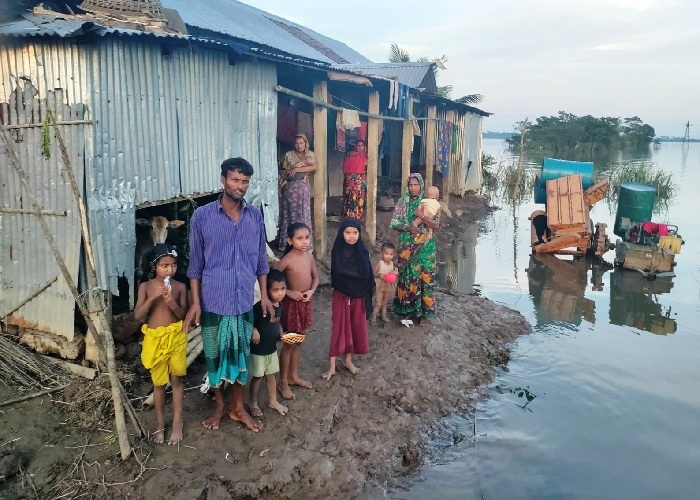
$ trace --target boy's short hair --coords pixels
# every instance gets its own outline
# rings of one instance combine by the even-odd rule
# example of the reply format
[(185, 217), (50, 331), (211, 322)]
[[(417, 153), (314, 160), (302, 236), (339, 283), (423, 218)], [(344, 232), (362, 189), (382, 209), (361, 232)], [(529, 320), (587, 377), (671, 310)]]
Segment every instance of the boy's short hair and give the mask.
[(281, 282), (286, 284), (286, 277), (284, 273), (276, 269), (270, 269), (267, 276), (267, 285), (268, 291), (273, 282)]
[(381, 251), (390, 250), (395, 251), (395, 246), (393, 243), (389, 242), (384, 242), (381, 246)]
[(224, 160), (221, 165), (221, 177), (227, 177), (228, 173), (233, 171), (237, 171), (246, 176), (251, 177), (254, 173), (254, 169), (252, 165), (245, 159), (241, 157), (237, 157)]

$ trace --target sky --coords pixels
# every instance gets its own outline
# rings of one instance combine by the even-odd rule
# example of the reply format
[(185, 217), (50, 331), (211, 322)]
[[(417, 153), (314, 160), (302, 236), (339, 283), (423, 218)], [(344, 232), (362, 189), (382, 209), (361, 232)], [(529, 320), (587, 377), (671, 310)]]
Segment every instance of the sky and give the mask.
[(495, 114), (484, 121), (484, 131), (513, 132), (515, 122), (565, 112), (579, 115), (626, 117), (637, 116), (655, 129), (657, 135), (682, 136), (689, 120), (691, 137), (700, 137), (700, 0), (473, 0), (396, 1), (392, 0), (356, 0), (352, 2), (305, 0), (242, 0), (253, 6), (280, 16), (345, 43), (374, 62), (387, 62), (391, 43), (396, 43), (414, 58), (448, 56), (447, 69), (438, 73), (438, 85), (453, 85), (453, 99), (466, 94), (482, 94), (486, 97), (477, 107)]

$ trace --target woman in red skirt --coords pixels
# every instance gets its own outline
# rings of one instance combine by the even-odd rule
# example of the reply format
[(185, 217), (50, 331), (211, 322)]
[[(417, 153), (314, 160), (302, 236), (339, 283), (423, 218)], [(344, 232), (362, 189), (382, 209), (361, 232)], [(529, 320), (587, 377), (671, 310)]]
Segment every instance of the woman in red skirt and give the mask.
[(337, 356), (344, 356), (345, 367), (353, 374), (357, 374), (359, 370), (352, 362), (352, 354), (368, 354), (367, 312), (366, 303), (371, 304), (371, 298), (375, 285), (369, 253), (360, 235), (360, 221), (348, 217), (341, 223), (331, 252), (331, 282), (334, 290), (332, 296), (332, 334), (330, 346), (329, 367), (321, 376), (328, 381), (335, 373), (335, 362)]

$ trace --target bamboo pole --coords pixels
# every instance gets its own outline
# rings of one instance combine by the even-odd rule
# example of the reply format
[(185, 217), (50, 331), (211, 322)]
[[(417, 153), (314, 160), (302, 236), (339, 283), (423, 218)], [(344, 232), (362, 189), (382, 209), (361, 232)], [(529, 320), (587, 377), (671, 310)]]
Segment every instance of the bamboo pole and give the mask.
[[(450, 136), (450, 143), (448, 157), (448, 169), (447, 174), (443, 176), (442, 197), (443, 202), (449, 207), (449, 197), (452, 186), (451, 180), (452, 176), (452, 172), (455, 167), (455, 163), (452, 151), (452, 139)], [(452, 123), (454, 128), (455, 123), (455, 114), (454, 110), (448, 110), (446, 113), (446, 121)], [(452, 133), (454, 134), (454, 129)]]
[[(313, 121), (315, 166), (313, 192), (314, 196), (313, 224), (314, 250), (317, 259), (322, 259), (326, 252), (326, 217), (328, 174), (327, 169), (327, 111), (326, 107), (316, 105), (314, 109)], [(314, 89), (314, 101), (327, 102), (327, 81), (315, 82)]]
[(55, 282), (59, 278), (56, 275), (55, 277), (47, 281), (41, 285), (32, 293), (21, 302), (5, 313), (5, 317), (9, 316), (26, 304), (45, 290)]
[[(315, 96), (311, 97), (305, 94), (277, 85), (274, 90), (312, 103), (316, 106), (328, 109), (342, 112), (344, 108), (330, 104), (326, 101), (319, 99)], [(413, 117), (408, 119), (400, 117), (387, 116), (376, 113), (371, 113), (358, 110), (358, 115), (363, 117), (379, 119), (383, 120), (400, 121), (402, 122), (414, 120), (435, 120), (438, 118), (432, 117), (417, 118)]]
[[(98, 332), (90, 313), (83, 302), (73, 279), (59, 250), (42, 213), (42, 208), (36, 200), (30, 188), (26, 174), (22, 168), (11, 141), (4, 129), (0, 129), (0, 134), (10, 163), (17, 174), (40, 224), (42, 230), (64, 279), (72, 294), (80, 311), (86, 322), (88, 328), (98, 343), (99, 339)], [(116, 416), (117, 412), (121, 413), (121, 419), (117, 418), (117, 430), (119, 437), (120, 450), (123, 460), (131, 453), (123, 417), (123, 409), (121, 405), (121, 393), (112, 386), (112, 395)], [(114, 371), (113, 375), (116, 376), (116, 368), (107, 366), (110, 371)], [(110, 372), (110, 381), (113, 376)], [(122, 386), (116, 384), (117, 388)]]
[(0, 407), (5, 406), (24, 401), (45, 395), (64, 389), (71, 384), (68, 384), (57, 387), (51, 388), (37, 392), (28, 394), (12, 399), (0, 402)]
[(433, 184), (433, 172), (435, 168), (436, 135), (436, 106), (429, 106), (427, 111), (429, 120), (426, 125), (425, 142), (425, 189)]
[(515, 206), (517, 198), (517, 194), (521, 180), (522, 164), (523, 160), (524, 146), (524, 139), (528, 125), (528, 118), (526, 117), (521, 130), (520, 146), (518, 162), (518, 168), (516, 182), (513, 189), (513, 202)]
[[(376, 211), (378, 168), (379, 130), (379, 119), (370, 117), (368, 120), (367, 139), (367, 188), (366, 211), (366, 229), (371, 243), (375, 244), (377, 235), (376, 221), (377, 209)], [(378, 115), (379, 111), (379, 93), (376, 91), (370, 91), (368, 108), (369, 114)]]
[(413, 123), (413, 100), (409, 98), (408, 105), (408, 115), (409, 119), (402, 124), (403, 128), (402, 132), (401, 181), (401, 195), (403, 195), (405, 191), (408, 177), (411, 171), (411, 156), (414, 142)]
[[(116, 362), (114, 352), (114, 341), (110, 326), (105, 313), (103, 300), (100, 295), (96, 272), (96, 267), (87, 222), (87, 216), (79, 185), (78, 185), (61, 132), (54, 124), (54, 129), (62, 156), (64, 171), (69, 179), (77, 206), (81, 223), (81, 234), (87, 262), (88, 278), (88, 284), (93, 302), (99, 306), (95, 312), (101, 325), (104, 341), (101, 355), (105, 354), (112, 392), (112, 396), (115, 412), (115, 423), (117, 428), (122, 459), (126, 459), (130, 452), (130, 448), (122, 404), (123, 401), (134, 427), (141, 437), (145, 435), (143, 427), (135, 413), (117, 375)], [(101, 339), (95, 339), (98, 346)]]

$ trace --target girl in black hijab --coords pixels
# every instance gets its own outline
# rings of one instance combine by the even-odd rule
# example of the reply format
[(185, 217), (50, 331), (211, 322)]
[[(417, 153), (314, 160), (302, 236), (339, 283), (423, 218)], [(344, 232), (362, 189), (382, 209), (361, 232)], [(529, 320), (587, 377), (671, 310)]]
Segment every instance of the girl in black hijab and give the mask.
[(321, 376), (328, 381), (335, 373), (335, 357), (344, 355), (346, 368), (354, 375), (360, 370), (352, 363), (352, 354), (368, 354), (367, 313), (372, 311), (366, 308), (366, 300), (370, 304), (375, 285), (369, 253), (361, 237), (361, 226), (359, 221), (349, 217), (340, 224), (331, 254), (331, 282), (334, 290), (332, 296), (332, 336), (330, 345), (329, 368)]

